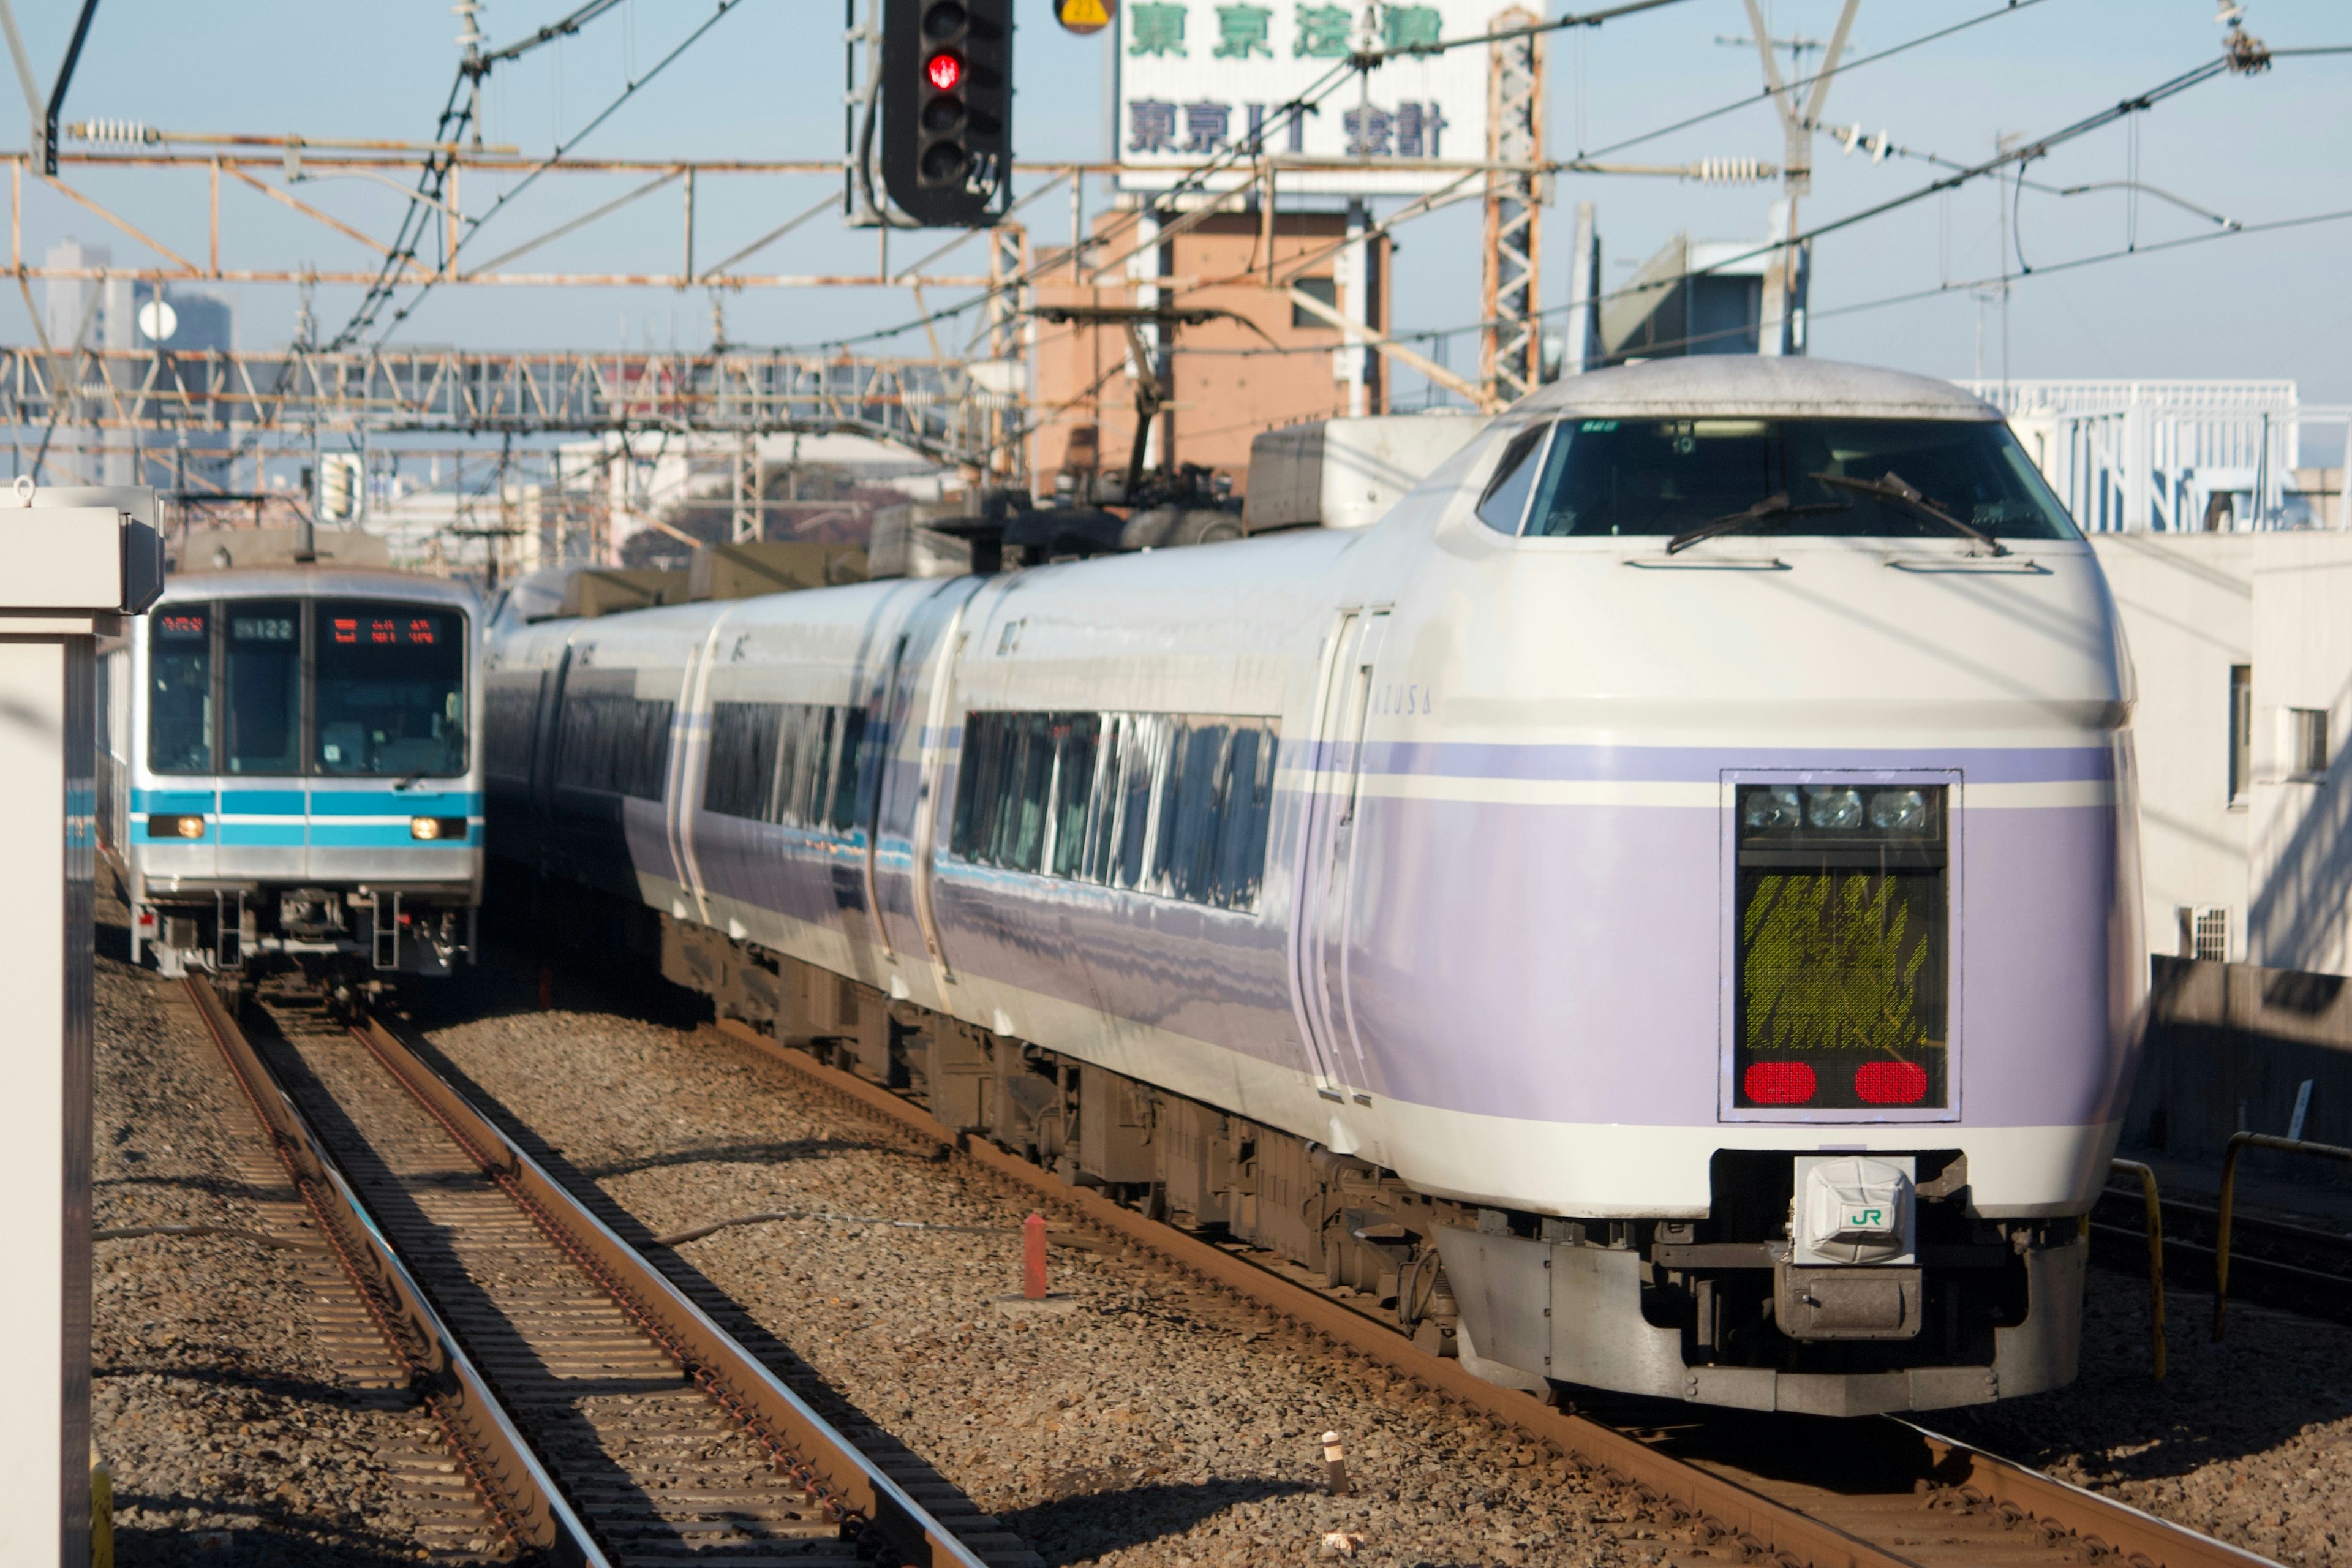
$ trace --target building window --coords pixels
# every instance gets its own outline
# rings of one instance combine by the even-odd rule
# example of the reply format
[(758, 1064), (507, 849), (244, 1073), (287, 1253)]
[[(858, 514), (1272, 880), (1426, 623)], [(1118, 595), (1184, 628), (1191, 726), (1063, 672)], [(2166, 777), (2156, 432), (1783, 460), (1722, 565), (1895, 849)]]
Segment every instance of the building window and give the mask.
[(2291, 775), (2305, 778), (2325, 777), (2329, 765), (2328, 712), (2323, 709), (2289, 708), (2285, 710), (2287, 722), (2287, 758)]
[[(1292, 288), (1324, 305), (1336, 310), (1338, 306), (1337, 281), (1333, 277), (1296, 279), (1291, 284)], [(1294, 301), (1292, 308), (1291, 327), (1323, 331), (1337, 330), (1330, 321), (1311, 312)]]
[(2229, 802), (2234, 805), (2244, 804), (2251, 785), (2252, 711), (2251, 666), (2238, 665), (2230, 668), (2230, 731)]

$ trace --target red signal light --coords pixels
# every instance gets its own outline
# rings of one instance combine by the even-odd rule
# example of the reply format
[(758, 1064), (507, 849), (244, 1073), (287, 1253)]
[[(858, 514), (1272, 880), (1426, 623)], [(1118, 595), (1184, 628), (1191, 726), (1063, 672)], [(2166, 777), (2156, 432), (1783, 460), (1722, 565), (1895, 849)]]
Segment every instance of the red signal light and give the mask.
[(1863, 1064), (1856, 1069), (1854, 1081), (1857, 1097), (1871, 1105), (1908, 1105), (1919, 1103), (1927, 1097), (1928, 1080), (1926, 1068), (1919, 1063), (1898, 1061), (1878, 1061)]
[(965, 64), (960, 57), (950, 52), (943, 51), (931, 57), (924, 67), (926, 78), (934, 89), (941, 92), (952, 91), (960, 85), (965, 76)]
[(1749, 1101), (1768, 1105), (1792, 1105), (1809, 1102), (1814, 1096), (1817, 1085), (1814, 1068), (1802, 1061), (1762, 1061), (1748, 1065), (1743, 1075), (1743, 1088)]

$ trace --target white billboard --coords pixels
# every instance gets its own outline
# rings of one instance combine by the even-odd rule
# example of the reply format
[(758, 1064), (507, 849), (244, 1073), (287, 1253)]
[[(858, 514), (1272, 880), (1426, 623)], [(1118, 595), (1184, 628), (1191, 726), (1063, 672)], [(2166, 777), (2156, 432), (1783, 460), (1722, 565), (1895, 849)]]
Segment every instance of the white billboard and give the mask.
[[(1489, 46), (1391, 59), (1361, 77), (1345, 80), (1312, 110), (1284, 122), (1284, 108), (1308, 91), (1365, 42), (1391, 48), (1485, 33), (1505, 6), (1493, 0), (1437, 0), (1352, 5), (1302, 0), (1128, 0), (1118, 8), (1115, 136), (1123, 190), (1161, 191), (1220, 153), (1262, 146), (1278, 160), (1309, 159), (1311, 167), (1281, 169), (1277, 190), (1305, 194), (1374, 195), (1419, 194), (1455, 180), (1461, 172), (1429, 165), (1483, 161), (1486, 155)], [(1223, 189), (1246, 178), (1245, 164), (1213, 183)]]

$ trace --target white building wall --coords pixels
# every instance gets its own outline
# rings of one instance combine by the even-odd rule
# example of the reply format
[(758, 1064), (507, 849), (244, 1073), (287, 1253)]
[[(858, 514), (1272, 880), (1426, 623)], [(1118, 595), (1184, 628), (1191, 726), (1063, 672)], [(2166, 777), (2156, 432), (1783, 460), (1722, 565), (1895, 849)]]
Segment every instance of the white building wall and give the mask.
[(2134, 718), (2136, 752), (2140, 773), (2146, 928), (2153, 950), (2177, 952), (2179, 909), (2223, 906), (2231, 910), (2231, 959), (2242, 959), (2248, 889), (2249, 806), (2229, 798), (2231, 668), (2253, 663), (2254, 577), (2257, 549), (2270, 541), (2253, 534), (2133, 534), (2093, 535), (2092, 541), (2120, 610), (2136, 671), (2138, 703)]
[[(2270, 539), (2255, 557), (2253, 637), (2254, 695), (2250, 907), (2246, 922), (2252, 962), (2273, 967), (2337, 973), (2352, 973), (2352, 783), (2344, 765), (2347, 731), (2352, 729), (2352, 534), (2305, 531)], [(2327, 766), (2315, 773), (2297, 773), (2290, 747), (2291, 709), (2315, 710), (2327, 713)]]
[[(2314, 532), (2110, 534), (2092, 538), (2117, 603), (2135, 665), (2139, 696), (2134, 724), (2140, 773), (2147, 930), (2154, 952), (2182, 954), (2180, 910), (2218, 906), (2229, 910), (2229, 959), (2269, 967), (2352, 973), (2352, 784), (2343, 762), (2352, 714), (2352, 533)], [(2322, 709), (2329, 713), (2329, 766), (2324, 776), (2291, 776), (2287, 770), (2289, 709)], [(2230, 799), (2231, 667), (2252, 668), (2252, 774), (2239, 801)]]

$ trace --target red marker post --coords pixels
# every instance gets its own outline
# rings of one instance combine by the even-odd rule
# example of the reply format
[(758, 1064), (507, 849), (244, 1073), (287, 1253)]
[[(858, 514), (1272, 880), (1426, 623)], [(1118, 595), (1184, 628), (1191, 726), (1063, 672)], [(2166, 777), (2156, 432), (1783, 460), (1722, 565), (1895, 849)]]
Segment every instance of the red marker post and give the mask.
[(1046, 1222), (1041, 1215), (1034, 1213), (1023, 1223), (1024, 1243), (1024, 1255), (1023, 1296), (1026, 1300), (1042, 1301), (1047, 1298), (1047, 1247)]

